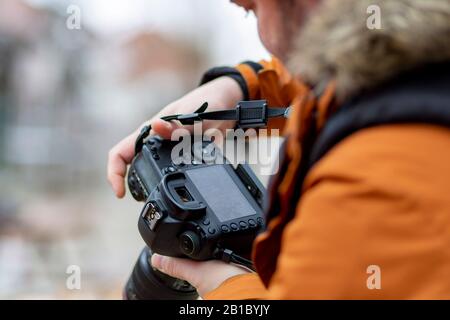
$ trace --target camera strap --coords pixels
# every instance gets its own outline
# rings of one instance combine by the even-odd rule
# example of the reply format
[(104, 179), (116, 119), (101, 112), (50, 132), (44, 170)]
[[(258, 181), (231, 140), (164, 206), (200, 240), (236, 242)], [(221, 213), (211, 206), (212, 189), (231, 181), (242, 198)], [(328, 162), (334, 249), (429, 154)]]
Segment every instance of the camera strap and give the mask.
[[(196, 122), (200, 122), (204, 120), (219, 120), (217, 121), (231, 120), (237, 122), (237, 127), (241, 129), (266, 127), (269, 119), (273, 118), (284, 117), (288, 119), (291, 107), (269, 107), (266, 100), (256, 100), (252, 101), (241, 101), (234, 109), (228, 110), (221, 110), (209, 112), (205, 112), (209, 104), (206, 102), (198, 109), (194, 113), (188, 114), (180, 114), (161, 117), (162, 120), (169, 121), (178, 121), (184, 125), (192, 125)], [(135, 154), (139, 153), (142, 149), (145, 139), (149, 136), (151, 129), (151, 125), (146, 125), (142, 130), (136, 141), (135, 148)]]
[(226, 263), (233, 263), (247, 268), (253, 271), (255, 271), (255, 269), (252, 261), (236, 254), (231, 250), (227, 249), (217, 249), (215, 253), (215, 258), (222, 261)]

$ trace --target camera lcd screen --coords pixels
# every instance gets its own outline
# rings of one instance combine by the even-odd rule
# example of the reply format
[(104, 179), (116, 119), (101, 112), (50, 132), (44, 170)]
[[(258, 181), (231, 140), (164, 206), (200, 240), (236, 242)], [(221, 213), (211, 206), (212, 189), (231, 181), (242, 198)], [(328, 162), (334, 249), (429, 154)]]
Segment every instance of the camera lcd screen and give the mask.
[(204, 199), (209, 207), (212, 209), (220, 222), (224, 222), (253, 215), (257, 213), (231, 177), (229, 172), (221, 165), (213, 165), (185, 171), (185, 173), (193, 183)]

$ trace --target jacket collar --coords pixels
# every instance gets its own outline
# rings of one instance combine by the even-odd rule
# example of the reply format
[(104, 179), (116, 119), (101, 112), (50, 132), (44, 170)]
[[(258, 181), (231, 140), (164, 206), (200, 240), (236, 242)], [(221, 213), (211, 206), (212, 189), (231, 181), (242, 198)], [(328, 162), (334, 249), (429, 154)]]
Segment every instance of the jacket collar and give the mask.
[[(378, 86), (404, 72), (429, 64), (450, 60), (450, 2), (439, 0), (397, 0), (393, 1), (375, 0), (323, 0), (322, 4), (307, 22), (296, 40), (295, 49), (291, 55), (289, 64), (290, 70), (312, 85), (332, 79), (336, 80), (336, 95), (340, 102), (361, 92)], [(381, 30), (370, 30), (367, 26), (367, 8), (371, 5), (377, 5), (381, 10)]]

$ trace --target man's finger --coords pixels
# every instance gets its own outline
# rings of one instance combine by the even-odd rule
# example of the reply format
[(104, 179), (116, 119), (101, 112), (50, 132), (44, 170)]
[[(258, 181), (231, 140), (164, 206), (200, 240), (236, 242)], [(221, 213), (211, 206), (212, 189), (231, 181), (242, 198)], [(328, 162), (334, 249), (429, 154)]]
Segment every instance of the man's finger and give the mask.
[(160, 119), (156, 119), (152, 121), (152, 130), (153, 130), (152, 134), (154, 134), (158, 135), (167, 140), (170, 140), (172, 135), (173, 131), (181, 127), (182, 126), (174, 122), (168, 122)]
[(124, 139), (115, 146), (109, 153), (107, 169), (107, 174), (108, 180), (112, 187), (117, 197), (121, 198), (125, 195), (125, 191), (124, 178), (126, 174), (127, 166), (130, 163), (134, 156), (134, 142), (139, 132), (135, 132)]
[(153, 267), (170, 276), (187, 281), (195, 287), (198, 282), (195, 276), (198, 272), (199, 262), (194, 261), (186, 259), (163, 256), (157, 254), (153, 254), (151, 259), (151, 263)]

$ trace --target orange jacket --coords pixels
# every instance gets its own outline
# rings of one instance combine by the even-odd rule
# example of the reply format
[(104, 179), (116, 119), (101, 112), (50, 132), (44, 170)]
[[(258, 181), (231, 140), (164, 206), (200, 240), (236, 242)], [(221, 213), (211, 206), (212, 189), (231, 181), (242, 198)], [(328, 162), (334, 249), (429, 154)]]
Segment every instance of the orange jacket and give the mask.
[[(299, 135), (307, 120), (307, 109), (311, 107), (309, 88), (290, 76), (279, 60), (261, 62), (265, 68), (256, 74), (248, 65), (237, 66), (248, 85), (251, 99), (267, 99), (270, 105), (295, 105), (294, 113), (287, 122), (284, 132), (288, 139), (286, 152), (289, 162), (284, 177), (278, 182), (275, 190), (281, 202), (281, 212), (269, 221), (268, 230), (255, 240), (253, 256), (258, 273), (237, 276), (229, 279), (204, 298), (209, 299), (437, 299), (450, 298), (450, 171), (450, 130), (443, 127), (421, 124), (386, 125), (362, 130), (345, 139), (335, 147), (308, 173), (303, 188), (301, 200), (296, 205), (295, 216), (288, 219), (283, 212), (284, 201), (288, 201), (301, 153)], [(316, 104), (320, 119), (327, 111), (332, 91), (330, 88)], [(375, 290), (369, 284), (373, 284), (373, 266), (377, 268), (376, 275), (381, 287)], [(270, 125), (280, 127), (284, 124), (279, 121)]]

